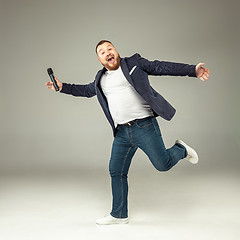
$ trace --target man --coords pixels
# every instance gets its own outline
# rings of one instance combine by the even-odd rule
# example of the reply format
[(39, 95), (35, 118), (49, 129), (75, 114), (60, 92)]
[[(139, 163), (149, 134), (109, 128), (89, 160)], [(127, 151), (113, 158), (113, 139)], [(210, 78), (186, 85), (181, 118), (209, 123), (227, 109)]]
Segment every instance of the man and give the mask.
[[(143, 58), (138, 54), (125, 58), (120, 58), (119, 54), (111, 42), (107, 40), (101, 40), (96, 47), (96, 53), (99, 61), (104, 67), (96, 75), (95, 79), (92, 83), (84, 85), (79, 85), (63, 83), (56, 78), (57, 83), (61, 93), (70, 94), (74, 96), (91, 97), (97, 95), (100, 104), (113, 130), (114, 138), (109, 166), (109, 170), (111, 177), (112, 192), (113, 200), (111, 213), (107, 216), (97, 220), (96, 223), (101, 225), (110, 224), (128, 223), (128, 206), (127, 208), (128, 188), (127, 177), (132, 158), (138, 147), (144, 151), (149, 158), (155, 168), (160, 171), (167, 171), (177, 164), (179, 160), (185, 159), (194, 164), (198, 163), (198, 155), (194, 150), (181, 140), (177, 140), (172, 148), (166, 149), (164, 145), (156, 118), (158, 115), (167, 120), (171, 120), (174, 115), (176, 110), (157, 92), (150, 85), (148, 75), (162, 75), (183, 76), (196, 77), (204, 81), (209, 79), (209, 70), (203, 67), (204, 63), (199, 63), (198, 66), (179, 63), (156, 61), (150, 61)], [(45, 84), (49, 87), (48, 88), (54, 90), (53, 84), (49, 82)]]

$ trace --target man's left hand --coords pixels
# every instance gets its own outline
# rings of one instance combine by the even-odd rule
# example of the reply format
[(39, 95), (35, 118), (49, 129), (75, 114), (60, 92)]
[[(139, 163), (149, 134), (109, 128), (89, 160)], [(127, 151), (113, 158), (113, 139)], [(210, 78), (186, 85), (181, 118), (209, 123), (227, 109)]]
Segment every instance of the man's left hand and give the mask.
[(208, 80), (209, 76), (209, 69), (203, 67), (203, 65), (206, 63), (199, 63), (196, 67), (196, 77), (200, 79), (200, 80), (204, 82), (204, 81)]

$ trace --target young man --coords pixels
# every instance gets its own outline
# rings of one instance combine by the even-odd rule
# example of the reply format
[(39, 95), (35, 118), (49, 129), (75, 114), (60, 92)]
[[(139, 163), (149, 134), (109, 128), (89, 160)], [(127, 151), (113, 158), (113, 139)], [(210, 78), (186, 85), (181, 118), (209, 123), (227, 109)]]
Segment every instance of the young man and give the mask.
[[(209, 79), (209, 70), (203, 67), (204, 63), (199, 63), (197, 66), (180, 63), (157, 61), (150, 61), (141, 57), (138, 53), (130, 57), (120, 58), (119, 54), (111, 42), (107, 40), (101, 40), (96, 47), (97, 58), (104, 67), (96, 75), (95, 79), (92, 83), (84, 85), (79, 85), (63, 83), (56, 78), (57, 83), (61, 93), (70, 94), (74, 96), (91, 97), (96, 95), (103, 110), (113, 130), (114, 139), (109, 166), (111, 178), (112, 192), (113, 200), (111, 213), (107, 216), (97, 220), (97, 224), (120, 224), (128, 223), (128, 205), (127, 207), (128, 189), (127, 177), (130, 164), (135, 152), (139, 148), (144, 151), (155, 168), (160, 171), (168, 171), (182, 159), (185, 159), (194, 164), (198, 163), (198, 155), (194, 150), (181, 140), (177, 140), (171, 148), (166, 149), (161, 136), (161, 132), (155, 117), (160, 116), (167, 120), (171, 120), (174, 115), (176, 110), (157, 92), (150, 85), (148, 75), (162, 75), (183, 76), (196, 77), (204, 81)], [(54, 90), (53, 84), (49, 82), (45, 84), (49, 87), (48, 88)]]

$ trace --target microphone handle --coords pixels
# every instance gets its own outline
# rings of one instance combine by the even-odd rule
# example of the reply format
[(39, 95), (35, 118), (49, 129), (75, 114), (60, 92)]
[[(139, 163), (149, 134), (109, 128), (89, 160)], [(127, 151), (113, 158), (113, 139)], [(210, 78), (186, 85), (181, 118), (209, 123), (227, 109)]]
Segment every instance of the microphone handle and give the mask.
[(53, 74), (49, 74), (50, 78), (53, 83), (54, 87), (56, 91), (59, 91), (59, 88), (57, 84), (55, 78), (54, 80), (54, 75)]

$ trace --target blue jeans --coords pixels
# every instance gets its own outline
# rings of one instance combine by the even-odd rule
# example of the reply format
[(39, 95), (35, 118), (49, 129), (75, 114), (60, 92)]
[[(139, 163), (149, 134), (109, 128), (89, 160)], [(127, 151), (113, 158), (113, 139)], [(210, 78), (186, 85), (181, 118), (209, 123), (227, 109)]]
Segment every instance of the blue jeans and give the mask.
[(115, 138), (114, 138), (109, 166), (109, 170), (111, 178), (112, 193), (113, 199), (111, 215), (117, 218), (124, 218), (128, 217), (128, 204), (127, 200), (128, 196), (128, 187), (127, 176), (131, 161), (137, 149), (139, 148), (144, 151), (155, 168), (159, 171), (167, 171), (173, 167), (179, 160), (185, 158), (187, 153), (185, 147), (179, 144), (175, 144), (172, 148), (166, 149), (162, 139), (159, 127), (155, 117), (148, 117), (134, 122), (131, 126), (119, 125)]

